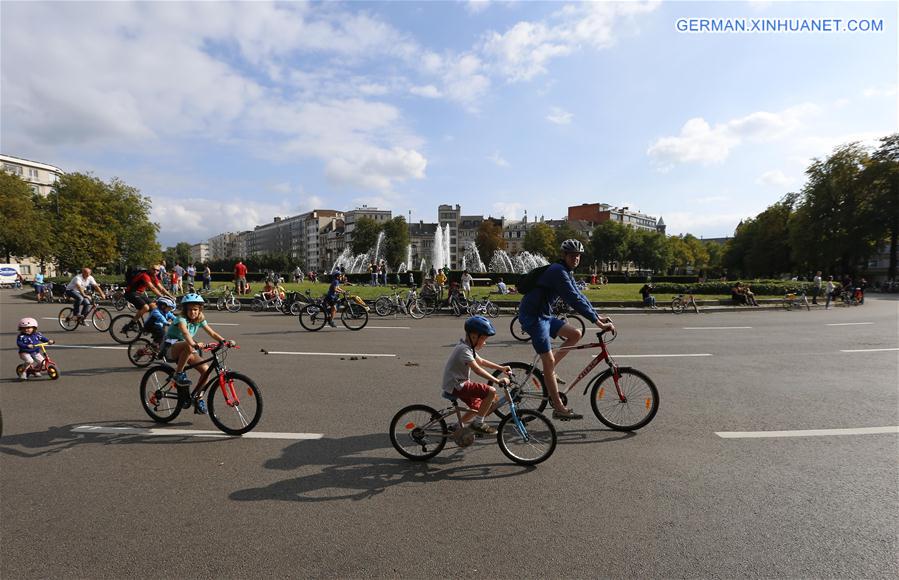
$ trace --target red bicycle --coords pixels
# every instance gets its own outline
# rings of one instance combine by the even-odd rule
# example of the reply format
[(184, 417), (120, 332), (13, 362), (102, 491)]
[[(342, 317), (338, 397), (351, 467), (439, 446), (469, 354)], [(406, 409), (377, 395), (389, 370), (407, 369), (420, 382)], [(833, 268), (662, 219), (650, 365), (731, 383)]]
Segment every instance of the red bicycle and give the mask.
[(37, 343), (41, 350), (43, 355), (43, 361), (37, 369), (28, 364), (24, 363), (19, 364), (16, 368), (16, 375), (21, 376), (24, 372), (27, 377), (35, 376), (39, 373), (46, 372), (49, 379), (54, 380), (59, 379), (59, 371), (57, 365), (50, 357), (46, 350), (47, 343)]
[[(598, 420), (609, 428), (619, 431), (632, 431), (642, 428), (652, 421), (658, 411), (659, 399), (657, 388), (649, 377), (637, 369), (619, 366), (612, 358), (606, 345), (618, 335), (614, 332), (608, 340), (604, 336), (607, 331), (597, 332), (598, 342), (568, 347), (559, 350), (579, 350), (600, 348), (600, 353), (592, 359), (567, 388), (559, 392), (562, 401), (567, 406), (567, 394), (599, 364), (605, 362), (609, 367), (591, 379), (584, 388), (584, 394), (590, 391), (591, 408)], [(531, 364), (520, 362), (507, 362), (503, 364), (512, 368), (510, 379), (513, 386), (511, 392), (519, 408), (542, 411), (546, 408), (549, 398), (542, 371), (535, 367), (540, 357), (536, 354)], [(505, 416), (508, 406), (501, 406), (494, 412), (501, 417)]]

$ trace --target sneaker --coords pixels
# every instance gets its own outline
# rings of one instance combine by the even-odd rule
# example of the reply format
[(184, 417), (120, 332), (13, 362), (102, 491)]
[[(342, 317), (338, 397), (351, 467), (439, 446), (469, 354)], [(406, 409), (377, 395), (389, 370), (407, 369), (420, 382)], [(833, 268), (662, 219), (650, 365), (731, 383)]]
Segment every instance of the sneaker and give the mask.
[(185, 372), (178, 372), (180, 373), (175, 373), (174, 377), (174, 381), (177, 386), (181, 386), (190, 387), (192, 383)]
[(556, 410), (554, 409), (552, 414), (553, 418), (565, 421), (570, 420), (579, 420), (583, 419), (583, 415), (579, 414), (575, 412), (571, 409), (566, 409), (563, 411)]
[(493, 427), (485, 423), (478, 423), (472, 422), (469, 426), (471, 430), (478, 434), (489, 435), (496, 434), (497, 430)]
[(206, 415), (208, 412), (206, 403), (202, 400), (197, 400), (194, 406), (194, 413), (200, 415)]
[(331, 321), (328, 321), (328, 325), (333, 328), (335, 328), (337, 327), (335, 322), (333, 320), (329, 320)]
[(27, 380), (27, 374), (24, 372), (22, 372), (22, 373), (18, 375), (19, 380)]

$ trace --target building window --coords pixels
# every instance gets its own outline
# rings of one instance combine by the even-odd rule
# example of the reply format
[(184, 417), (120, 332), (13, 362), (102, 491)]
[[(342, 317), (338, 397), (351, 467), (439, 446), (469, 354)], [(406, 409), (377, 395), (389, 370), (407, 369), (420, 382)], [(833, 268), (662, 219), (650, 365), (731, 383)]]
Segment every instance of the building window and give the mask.
[(8, 172), (15, 175), (22, 176), (23, 174), (23, 168), (20, 166), (8, 163), (4, 163), (3, 169)]
[(39, 172), (37, 169), (33, 168), (29, 168), (28, 170), (28, 174), (30, 178), (37, 179), (39, 178)]
[(31, 266), (29, 265), (21, 265), (20, 268), (22, 276), (26, 275), (30, 275), (31, 273)]

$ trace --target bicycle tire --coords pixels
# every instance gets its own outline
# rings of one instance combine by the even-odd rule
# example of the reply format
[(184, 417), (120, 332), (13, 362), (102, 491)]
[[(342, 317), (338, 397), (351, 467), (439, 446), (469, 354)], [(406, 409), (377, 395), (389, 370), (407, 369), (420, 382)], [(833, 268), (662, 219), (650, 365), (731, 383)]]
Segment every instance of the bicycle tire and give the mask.
[(100, 306), (94, 310), (91, 319), (93, 325), (95, 329), (101, 332), (104, 332), (108, 331), (111, 325), (112, 316), (109, 310)]
[[(421, 404), (415, 404), (403, 408), (395, 414), (390, 423), (389, 433), (391, 444), (401, 455), (413, 461), (425, 461), (439, 454), (445, 446), (448, 438), (448, 429), (445, 419), (440, 417), (438, 411), (429, 406)], [(427, 426), (432, 423), (431, 428), (421, 428), (421, 424)]]
[(221, 311), (225, 309), (225, 298), (223, 297), (219, 297), (216, 301), (216, 310)]
[[(175, 419), (180, 414), (181, 409), (176, 386), (173, 379), (175, 369), (169, 365), (161, 364), (149, 368), (142, 377), (140, 384), (140, 392), (142, 407), (152, 420), (161, 423), (167, 423)], [(156, 396), (152, 401), (151, 396)]]
[(633, 431), (643, 427), (653, 420), (659, 408), (659, 397), (657, 389), (652, 380), (644, 373), (630, 367), (618, 367), (619, 383), (627, 401), (621, 402), (618, 397), (612, 370), (607, 370), (591, 380), (590, 396), (592, 410), (600, 422), (615, 431)]
[(530, 340), (530, 336), (522, 327), (518, 316), (516, 315), (510, 323), (510, 331), (514, 338), (520, 341), (525, 342)]
[(136, 327), (130, 326), (134, 320), (133, 316), (129, 314), (123, 314), (114, 318), (111, 322), (108, 331), (115, 342), (127, 345), (141, 337), (143, 325), (143, 321), (139, 322)]
[(58, 368), (55, 364), (49, 364), (47, 367), (47, 373), (48, 377), (52, 380), (57, 380), (60, 375)]
[(228, 311), (232, 313), (236, 313), (241, 310), (242, 304), (238, 298), (234, 296), (230, 296), (225, 299), (225, 306)]
[(340, 316), (342, 324), (349, 330), (356, 331), (363, 329), (367, 324), (369, 319), (367, 310), (360, 305), (354, 302), (348, 301), (342, 311)]
[(390, 298), (386, 296), (381, 296), (376, 300), (375, 305), (375, 311), (378, 315), (382, 317), (388, 316), (392, 312), (393, 308), (392, 309), (393, 304)]
[(127, 306), (128, 302), (124, 297), (120, 297), (113, 300), (113, 305), (116, 311), (120, 311), (124, 310)]
[(135, 366), (141, 368), (149, 366), (156, 358), (157, 354), (157, 350), (154, 346), (153, 342), (144, 338), (140, 338), (130, 343), (129, 342), (127, 353), (129, 361)]
[[(513, 397), (519, 410), (533, 410), (541, 412), (545, 409), (548, 403), (548, 393), (542, 371), (535, 369), (531, 373), (532, 365), (524, 362), (507, 362), (502, 365), (512, 367), (509, 387), (510, 393)], [(504, 418), (508, 413), (508, 404), (496, 407), (494, 413), (499, 417)], [(494, 371), (493, 376), (498, 377), (504, 376), (501, 371)], [(504, 396), (500, 387), (497, 394), (502, 398)], [(530, 378), (524, 382), (530, 373)]]
[(315, 305), (307, 305), (301, 312), (299, 316), (299, 324), (305, 329), (312, 332), (320, 330), (326, 323), (327, 316), (322, 307)]
[(78, 326), (78, 322), (72, 307), (64, 307), (59, 313), (57, 319), (61, 328), (66, 331), (74, 331)]
[(676, 314), (681, 314), (684, 310), (685, 306), (684, 301), (680, 298), (675, 297), (672, 301), (670, 306), (672, 311)]
[[(224, 382), (215, 382), (207, 395), (208, 413), (213, 424), (222, 431), (228, 434), (237, 436), (251, 431), (258, 423), (261, 418), (263, 409), (263, 399), (259, 388), (252, 379), (242, 374), (228, 371), (224, 376)], [(237, 421), (237, 426), (232, 426), (229, 421), (224, 418), (229, 415)], [(237, 382), (241, 382), (245, 384), (238, 387)]]
[(485, 308), (486, 309), (486, 313), (489, 317), (493, 318), (497, 318), (499, 315), (499, 310), (498, 306), (494, 303), (488, 302)]
[(413, 319), (421, 319), (425, 317), (424, 309), (419, 300), (416, 299), (411, 301), (408, 306), (408, 310), (410, 315)]
[(294, 316), (299, 316), (305, 304), (295, 301), (290, 305), (290, 314)]
[(265, 302), (258, 298), (253, 298), (251, 305), (251, 309), (255, 312), (260, 312), (265, 309)]
[(557, 434), (552, 422), (540, 413), (530, 410), (520, 410), (517, 414), (526, 432), (522, 433), (513, 416), (509, 415), (502, 419), (498, 427), (497, 442), (504, 455), (516, 464), (528, 466), (536, 465), (548, 459), (554, 453), (557, 443)]

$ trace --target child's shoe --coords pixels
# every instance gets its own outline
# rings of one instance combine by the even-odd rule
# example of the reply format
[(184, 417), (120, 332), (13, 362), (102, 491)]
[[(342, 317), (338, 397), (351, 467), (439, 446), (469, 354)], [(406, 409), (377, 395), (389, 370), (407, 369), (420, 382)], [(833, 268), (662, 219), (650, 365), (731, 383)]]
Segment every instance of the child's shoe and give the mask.
[(208, 414), (206, 402), (203, 400), (198, 400), (194, 406), (194, 413), (200, 415), (204, 415)]
[(27, 373), (24, 371), (18, 375), (19, 380), (27, 380)]
[(476, 433), (484, 435), (492, 435), (497, 433), (497, 430), (493, 427), (482, 422), (480, 423), (472, 422), (469, 427)]

